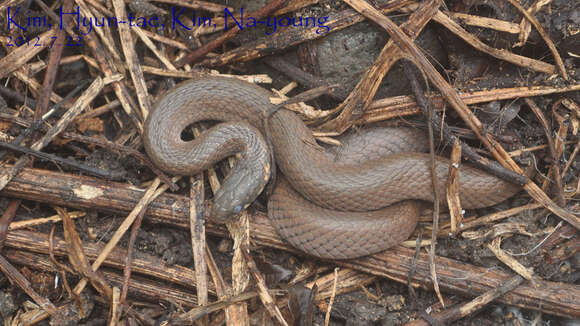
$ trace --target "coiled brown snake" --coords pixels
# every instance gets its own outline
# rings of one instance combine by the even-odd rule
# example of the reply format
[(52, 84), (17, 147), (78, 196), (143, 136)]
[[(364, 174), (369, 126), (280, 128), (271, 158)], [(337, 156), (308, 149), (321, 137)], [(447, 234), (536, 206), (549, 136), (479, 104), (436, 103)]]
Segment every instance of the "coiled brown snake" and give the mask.
[[(216, 77), (204, 77), (186, 82), (167, 92), (157, 103), (145, 122), (144, 142), (147, 153), (158, 167), (170, 173), (188, 175), (200, 173), (224, 158), (239, 153), (241, 157), (212, 200), (210, 217), (222, 221), (245, 208), (257, 197), (266, 184), (271, 173), (270, 146), (273, 150), (276, 163), (285, 178), (280, 178), (268, 202), (268, 214), (273, 224), (283, 238), (295, 247), (312, 255), (324, 258), (341, 259), (364, 256), (385, 250), (407, 239), (416, 226), (419, 207), (417, 200), (432, 201), (432, 187), (429, 155), (417, 152), (424, 149), (424, 139), (411, 129), (369, 129), (344, 140), (353, 151), (336, 160), (317, 145), (311, 131), (295, 113), (285, 110), (276, 111), (264, 125), (265, 113), (270, 106), (270, 92), (252, 84), (234, 78)], [(462, 165), (460, 171), (460, 199), (464, 208), (478, 208), (494, 205), (515, 194), (519, 188), (473, 167)], [(193, 141), (183, 141), (180, 134), (188, 125), (203, 120), (228, 121), (210, 129)], [(440, 193), (444, 195), (449, 163), (445, 158), (438, 158), (436, 164)]]

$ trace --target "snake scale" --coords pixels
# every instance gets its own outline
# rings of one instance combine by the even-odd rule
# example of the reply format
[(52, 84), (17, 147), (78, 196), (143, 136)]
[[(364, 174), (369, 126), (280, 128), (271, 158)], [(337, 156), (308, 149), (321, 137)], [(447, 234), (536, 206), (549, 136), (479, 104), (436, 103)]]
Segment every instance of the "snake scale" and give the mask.
[[(212, 76), (193, 79), (179, 85), (160, 97), (147, 119), (144, 128), (144, 146), (153, 163), (168, 173), (183, 175), (198, 174), (230, 155), (240, 154), (240, 158), (210, 203), (209, 217), (221, 222), (242, 210), (254, 201), (267, 183), (274, 167), (271, 156), (284, 177), (279, 177), (268, 202), (268, 214), (272, 223), (283, 238), (293, 246), (307, 253), (321, 258), (336, 259), (354, 258), (383, 251), (407, 239), (415, 228), (420, 207), (419, 201), (432, 201), (432, 187), (429, 155), (423, 153), (425, 140), (411, 129), (388, 129), (372, 128), (344, 139), (346, 149), (337, 155), (331, 155), (316, 143), (312, 133), (299, 116), (289, 110), (278, 110), (264, 123), (267, 110), (272, 107), (269, 98), (272, 93), (255, 85), (233, 78)], [(518, 187), (468, 165), (462, 165), (460, 171), (460, 199), (464, 208), (478, 208), (491, 206), (505, 200), (519, 191)], [(182, 131), (191, 124), (205, 120), (222, 121), (194, 140), (184, 141), (181, 137)], [(435, 160), (440, 192), (444, 201), (449, 161), (440, 157)]]

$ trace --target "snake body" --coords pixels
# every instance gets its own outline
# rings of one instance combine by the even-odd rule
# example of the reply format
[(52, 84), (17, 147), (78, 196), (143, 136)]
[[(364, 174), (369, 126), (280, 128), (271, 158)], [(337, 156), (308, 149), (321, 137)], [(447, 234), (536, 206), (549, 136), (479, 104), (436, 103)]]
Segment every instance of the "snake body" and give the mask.
[[(364, 136), (355, 134), (345, 141), (351, 149), (332, 156), (316, 143), (311, 131), (295, 113), (285, 110), (277, 111), (264, 123), (271, 93), (257, 86), (234, 78), (216, 77), (204, 77), (184, 82), (162, 96), (146, 120), (144, 131), (144, 142), (147, 153), (158, 167), (170, 173), (188, 175), (199, 173), (226, 157), (239, 152), (241, 158), (213, 199), (210, 217), (222, 221), (249, 205), (264, 188), (272, 171), (271, 148), (276, 163), (283, 175), (278, 181), (268, 202), (268, 215), (280, 235), (293, 246), (309, 254), (323, 258), (340, 259), (359, 257), (383, 251), (407, 239), (416, 226), (419, 207), (417, 200), (432, 201), (432, 184), (430, 174), (430, 156), (421, 152), (426, 144), (417, 133), (409, 129), (405, 131), (372, 129)], [(494, 205), (515, 194), (520, 188), (472, 167), (464, 164), (461, 168), (459, 192), (463, 208), (479, 208)], [(183, 141), (179, 134), (190, 124), (204, 120), (226, 121), (212, 128), (193, 141)], [(437, 158), (436, 167), (443, 203), (449, 164), (449, 160)]]

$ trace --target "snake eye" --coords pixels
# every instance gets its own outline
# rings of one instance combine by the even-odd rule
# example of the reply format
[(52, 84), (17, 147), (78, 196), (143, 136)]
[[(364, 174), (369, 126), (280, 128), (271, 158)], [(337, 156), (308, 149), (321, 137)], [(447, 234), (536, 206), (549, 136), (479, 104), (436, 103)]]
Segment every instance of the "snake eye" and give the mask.
[(233, 211), (235, 214), (239, 213), (242, 209), (242, 207), (243, 206), (239, 205), (235, 207), (234, 207)]

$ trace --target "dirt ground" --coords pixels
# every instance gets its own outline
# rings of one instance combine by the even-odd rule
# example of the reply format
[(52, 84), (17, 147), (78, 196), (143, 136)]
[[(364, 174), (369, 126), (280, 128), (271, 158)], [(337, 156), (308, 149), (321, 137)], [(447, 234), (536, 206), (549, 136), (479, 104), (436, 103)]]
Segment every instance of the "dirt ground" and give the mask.
[[(422, 321), (427, 325), (580, 325), (580, 259), (577, 227), (540, 205), (526, 190), (494, 207), (465, 211), (464, 230), (453, 235), (449, 210), (442, 206), (435, 256), (448, 260), (437, 261), (443, 308), (428, 276), (430, 271), (413, 265), (428, 264), (428, 243), (413, 262), (416, 239), (430, 240), (433, 226), (431, 211), (421, 216), (419, 225), (408, 241), (390, 253), (399, 258), (341, 262), (323, 261), (294, 251), (264, 225), (267, 199), (262, 196), (248, 209), (250, 255), (258, 268), (247, 267), (241, 254), (235, 229), (245, 224), (207, 225), (207, 247), (230, 294), (215, 295), (221, 289), (210, 260), (209, 306), (206, 311), (197, 306), (192, 239), (187, 208), (179, 211), (190, 195), (191, 181), (184, 177), (144, 215), (141, 225), (123, 235), (113, 252), (97, 274), (88, 267), (111, 239), (140, 199), (132, 189), (149, 189), (157, 172), (144, 161), (141, 131), (143, 97), (152, 102), (178, 82), (200, 73), (218, 72), (272, 80), (262, 87), (280, 90), (293, 81), (299, 82), (289, 97), (319, 86), (337, 85), (332, 92), (306, 102), (316, 109), (333, 110), (354, 93), (353, 130), (376, 123), (428, 129), (423, 116), (404, 96), (413, 97), (404, 59), (394, 64), (376, 89), (364, 85), (390, 35), (379, 25), (354, 13), (356, 1), (298, 1), (279, 17), (334, 17), (332, 28), (322, 33), (259, 26), (245, 30), (223, 42), (219, 38), (224, 32), (170, 30), (172, 10), (185, 7), (184, 17), (207, 15), (216, 18), (224, 15), (223, 6), (253, 12), (269, 4), (265, 1), (224, 0), (192, 5), (186, 1), (77, 1), (100, 15), (117, 16), (120, 5), (136, 17), (160, 17), (167, 28), (142, 27), (126, 50), (117, 29), (97, 28), (84, 34), (73, 28), (70, 44), (36, 49), (33, 42), (51, 40), (49, 25), (26, 27), (30, 17), (45, 17), (55, 23), (45, 10), (56, 13), (61, 1), (11, 1), (0, 5), (0, 101), (0, 139), (4, 145), (1, 150), (0, 199), (0, 313), (6, 325), (109, 325), (114, 321), (128, 325), (195, 324), (184, 320), (185, 312), (200, 325), (236, 324), (245, 317), (254, 325), (276, 324), (257, 292), (262, 294), (253, 275), (258, 270), (286, 321), (295, 325), (413, 325), (428, 314), (465, 304), (477, 296), (505, 286), (508, 277), (531, 275), (532, 281), (521, 280), (517, 283), (535, 290), (503, 296), (460, 318)], [(483, 127), (523, 170), (533, 171), (533, 179), (556, 204), (578, 214), (580, 161), (577, 157), (580, 112), (580, 1), (522, 1), (523, 8), (539, 7), (531, 13), (546, 33), (541, 35), (509, 0), (457, 1), (446, 1), (440, 10), (453, 18), (466, 33), (488, 47), (476, 47), (450, 30), (448, 22), (430, 21), (414, 43), (460, 96), (476, 94), (480, 97), (462, 97)], [(450, 104), (445, 106), (443, 116), (450, 130), (483, 157), (495, 159)], [(370, 1), (398, 25), (408, 22), (414, 1)], [(120, 302), (112, 288), (121, 290), (128, 246), (134, 259), (145, 263), (133, 267), (128, 297)], [(190, 52), (214, 41), (219, 45), (189, 62), (192, 73), (179, 65)], [(40, 148), (30, 145), (64, 120), (64, 129)], [(99, 76), (119, 80), (107, 81), (92, 98), (87, 91)], [(234, 299), (245, 304), (233, 313), (215, 303)], [(314, 130), (328, 121), (305, 112), (307, 122)], [(212, 189), (206, 175), (197, 191), (211, 199)], [(83, 276), (91, 281), (79, 297), (72, 293)], [(27, 168), (6, 184), (4, 180), (19, 163)], [(105, 200), (75, 190), (89, 188), (102, 190)], [(55, 215), (61, 219), (72, 216), (74, 225), (40, 219)], [(182, 215), (176, 219), (164, 219), (163, 206)], [(283, 63), (298, 67), (307, 75), (302, 79)], [(449, 157), (450, 147), (437, 145), (438, 155)], [(83, 110), (69, 117), (77, 102), (83, 103)], [(35, 123), (49, 109), (55, 110), (47, 120)], [(216, 170), (219, 180), (227, 173), (225, 164)], [(530, 28), (521, 46), (516, 46), (522, 31)], [(51, 231), (57, 239), (51, 249), (48, 245)], [(154, 267), (167, 272), (165, 278), (154, 272)], [(560, 57), (556, 58), (548, 43), (553, 43)], [(14, 226), (24, 221), (36, 221), (34, 225)], [(437, 87), (431, 82), (428, 89), (438, 95)], [(433, 97), (434, 108), (441, 109), (440, 101)], [(480, 224), (476, 218), (493, 217)], [(159, 55), (144, 40), (152, 41)], [(491, 250), (497, 244), (502, 255)], [(42, 305), (52, 316), (43, 315)], [(530, 107), (537, 104), (540, 115)]]

